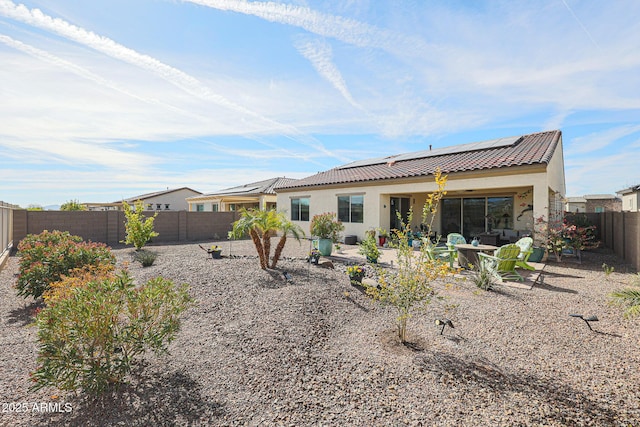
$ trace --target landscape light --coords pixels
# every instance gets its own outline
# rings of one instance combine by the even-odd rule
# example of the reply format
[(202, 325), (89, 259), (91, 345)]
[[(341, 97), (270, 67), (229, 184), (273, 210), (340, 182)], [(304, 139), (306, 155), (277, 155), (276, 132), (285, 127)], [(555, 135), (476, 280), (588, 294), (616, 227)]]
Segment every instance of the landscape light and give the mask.
[(444, 318), (442, 319), (437, 319), (435, 320), (435, 324), (442, 327), (440, 334), (441, 335), (442, 335), (446, 326), (448, 326), (452, 328), (454, 328), (454, 326), (451, 320)]
[(592, 315), (590, 316), (585, 318), (583, 315), (579, 314), (569, 314), (569, 316), (578, 318), (582, 319), (586, 323), (590, 330), (593, 330), (591, 326), (590, 327), (590, 322), (594, 321), (598, 321), (600, 320), (596, 317), (598, 316)]

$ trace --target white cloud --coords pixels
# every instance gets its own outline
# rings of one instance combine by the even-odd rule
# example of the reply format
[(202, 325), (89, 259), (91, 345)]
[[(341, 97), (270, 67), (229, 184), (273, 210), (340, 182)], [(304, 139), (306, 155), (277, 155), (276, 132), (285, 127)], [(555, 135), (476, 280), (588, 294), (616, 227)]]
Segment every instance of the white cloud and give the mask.
[(582, 136), (573, 138), (570, 143), (569, 148), (573, 154), (587, 154), (599, 151), (615, 143), (620, 139), (638, 132), (640, 132), (640, 125), (626, 125), (612, 128)]

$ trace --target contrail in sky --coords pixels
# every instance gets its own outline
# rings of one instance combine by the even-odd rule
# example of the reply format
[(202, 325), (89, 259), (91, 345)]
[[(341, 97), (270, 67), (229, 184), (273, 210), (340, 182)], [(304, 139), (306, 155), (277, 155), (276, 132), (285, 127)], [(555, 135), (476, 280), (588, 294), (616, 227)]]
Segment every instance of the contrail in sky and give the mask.
[(38, 9), (29, 9), (23, 5), (17, 5), (9, 0), (0, 0), (0, 14), (12, 19), (47, 30), (94, 49), (107, 55), (150, 71), (172, 84), (192, 95), (215, 103), (221, 106), (245, 115), (255, 118), (264, 123), (279, 129), (286, 137), (332, 157), (341, 159), (335, 154), (326, 149), (321, 142), (309, 136), (303, 134), (294, 127), (280, 123), (259, 114), (237, 104), (220, 95), (214, 93), (197, 79), (182, 71), (166, 64), (154, 58), (126, 47), (112, 40), (71, 24), (61, 19), (48, 16)]
[(571, 8), (567, 3), (565, 0), (562, 0), (563, 3), (572, 15), (576, 21), (587, 35), (592, 42), (596, 47), (599, 47), (598, 43), (595, 40), (587, 29)]

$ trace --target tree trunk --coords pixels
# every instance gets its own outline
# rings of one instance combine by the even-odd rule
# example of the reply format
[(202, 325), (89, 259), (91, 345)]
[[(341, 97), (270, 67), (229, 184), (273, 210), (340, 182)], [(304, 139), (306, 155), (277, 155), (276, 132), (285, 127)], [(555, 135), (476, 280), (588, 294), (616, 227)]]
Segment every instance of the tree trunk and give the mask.
[(256, 230), (252, 228), (249, 232), (258, 253), (260, 261), (260, 265), (262, 269), (267, 269), (267, 262), (264, 258), (264, 253), (263, 246)]
[(271, 240), (271, 234), (272, 234), (268, 229), (263, 235), (263, 248), (265, 260), (266, 265), (268, 266), (270, 256)]
[(280, 239), (277, 246), (276, 247), (274, 255), (271, 266), (272, 269), (275, 269), (277, 263), (280, 257), (285, 245), (287, 237), (286, 234), (283, 234)]

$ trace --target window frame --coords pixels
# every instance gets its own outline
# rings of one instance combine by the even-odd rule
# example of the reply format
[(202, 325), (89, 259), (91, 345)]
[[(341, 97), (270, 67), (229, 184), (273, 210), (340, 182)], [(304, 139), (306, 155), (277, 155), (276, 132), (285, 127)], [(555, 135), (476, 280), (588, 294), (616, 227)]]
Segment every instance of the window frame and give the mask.
[[(310, 197), (290, 197), (290, 219), (293, 221), (302, 221), (306, 222), (310, 221)], [(306, 212), (301, 208), (305, 205), (300, 201), (306, 200)], [(294, 202), (297, 201), (297, 209), (294, 209)]]
[[(344, 223), (364, 224), (364, 193), (356, 193), (354, 194), (343, 194), (337, 195), (337, 212), (338, 220)], [(347, 207), (348, 211), (346, 217), (344, 211), (345, 207), (341, 205), (341, 200), (343, 205), (346, 200), (348, 205)], [(354, 202), (353, 198), (359, 198), (361, 202)], [(360, 206), (360, 209), (354, 209), (354, 206)]]

